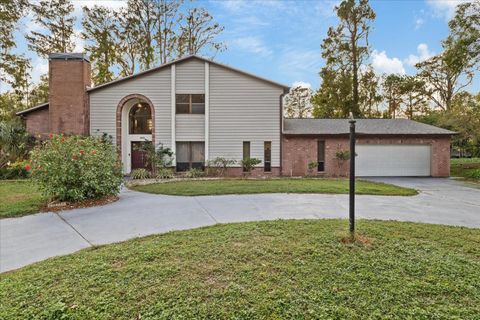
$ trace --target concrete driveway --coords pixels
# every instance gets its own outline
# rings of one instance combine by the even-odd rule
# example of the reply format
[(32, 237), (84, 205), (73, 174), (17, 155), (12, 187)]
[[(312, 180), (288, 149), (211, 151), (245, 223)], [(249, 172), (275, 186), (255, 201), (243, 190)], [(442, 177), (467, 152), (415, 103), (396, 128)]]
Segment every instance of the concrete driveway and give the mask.
[[(120, 196), (120, 200), (107, 206), (72, 210), (59, 213), (42, 213), (25, 217), (0, 220), (0, 272), (9, 271), (54, 256), (68, 254), (87, 247), (121, 241), (135, 237), (224, 223), (261, 220), (292, 219), (348, 218), (348, 195), (307, 194), (268, 194), (182, 197), (146, 194), (124, 189)], [(409, 221), (464, 226), (475, 228), (480, 228), (480, 190), (456, 180), (433, 178), (380, 178), (375, 180), (415, 188), (421, 191), (419, 195), (411, 197), (371, 196), (356, 196), (357, 218)]]

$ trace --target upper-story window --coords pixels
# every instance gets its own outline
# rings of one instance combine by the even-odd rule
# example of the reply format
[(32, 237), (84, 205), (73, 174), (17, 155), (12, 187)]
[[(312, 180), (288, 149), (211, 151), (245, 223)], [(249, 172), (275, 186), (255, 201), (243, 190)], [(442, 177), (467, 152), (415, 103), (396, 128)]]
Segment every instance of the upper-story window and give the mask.
[(131, 108), (129, 112), (129, 134), (152, 134), (152, 117), (151, 110), (149, 105), (145, 103), (138, 103)]
[(176, 94), (176, 114), (205, 114), (205, 94)]

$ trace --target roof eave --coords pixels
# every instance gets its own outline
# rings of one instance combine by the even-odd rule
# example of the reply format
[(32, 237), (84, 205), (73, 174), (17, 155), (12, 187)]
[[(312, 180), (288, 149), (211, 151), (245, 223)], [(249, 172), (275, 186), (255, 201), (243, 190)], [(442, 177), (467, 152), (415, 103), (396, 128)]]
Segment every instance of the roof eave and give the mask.
[(49, 107), (49, 102), (48, 102), (26, 109), (15, 113), (16, 116), (21, 116), (26, 114), (32, 112), (39, 110), (43, 108)]

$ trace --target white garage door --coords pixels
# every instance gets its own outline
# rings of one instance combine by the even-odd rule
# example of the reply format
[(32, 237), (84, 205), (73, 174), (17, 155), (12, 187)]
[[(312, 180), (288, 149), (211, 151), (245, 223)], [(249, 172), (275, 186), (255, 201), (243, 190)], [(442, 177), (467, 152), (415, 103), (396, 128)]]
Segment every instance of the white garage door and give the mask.
[(356, 160), (356, 176), (430, 176), (431, 152), (429, 145), (356, 145), (356, 151), (357, 155)]

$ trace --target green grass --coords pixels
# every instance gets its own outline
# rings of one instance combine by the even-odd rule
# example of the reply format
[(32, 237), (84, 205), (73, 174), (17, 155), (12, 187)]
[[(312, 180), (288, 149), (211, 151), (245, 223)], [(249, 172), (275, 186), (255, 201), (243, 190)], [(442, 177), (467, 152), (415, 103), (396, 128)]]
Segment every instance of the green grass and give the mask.
[(478, 319), (480, 307), (480, 230), (445, 226), (397, 222), (359, 221), (357, 225), (365, 241), (347, 245), (340, 240), (347, 227), (347, 220), (293, 220), (222, 225), (137, 239), (122, 243), (89, 249), (67, 256), (50, 259), (0, 276), (0, 319), (290, 319)]
[[(138, 191), (159, 194), (189, 196), (210, 195), (233, 194), (272, 193), (318, 193), (343, 194), (348, 193), (348, 179), (294, 179), (282, 178), (280, 179), (232, 179), (212, 180), (180, 181), (134, 186), (130, 188)], [(384, 195), (401, 195), (403, 196), (416, 195), (417, 191), (413, 189), (401, 187), (389, 184), (358, 180), (356, 184), (356, 194)]]
[(30, 180), (0, 180), (0, 218), (16, 217), (38, 212), (45, 204), (46, 202), (37, 188)]
[(471, 179), (471, 173), (476, 170), (480, 170), (480, 158), (460, 158), (456, 159), (451, 159), (451, 176), (462, 177), (469, 179)]

